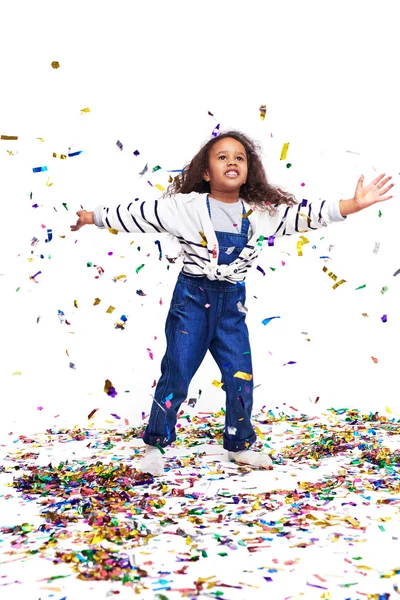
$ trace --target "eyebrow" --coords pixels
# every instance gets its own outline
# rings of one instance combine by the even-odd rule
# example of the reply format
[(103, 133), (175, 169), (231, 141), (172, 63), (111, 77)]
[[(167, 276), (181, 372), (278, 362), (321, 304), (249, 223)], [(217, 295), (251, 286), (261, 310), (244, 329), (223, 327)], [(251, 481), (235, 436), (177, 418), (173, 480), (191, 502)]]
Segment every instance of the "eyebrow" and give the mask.
[[(217, 152), (217, 155), (221, 153), (226, 153), (229, 151), (225, 150), (220, 150), (222, 151)], [(240, 151), (236, 153), (238, 154), (236, 155), (242, 154), (240, 155), (246, 156), (245, 153), (244, 153)]]

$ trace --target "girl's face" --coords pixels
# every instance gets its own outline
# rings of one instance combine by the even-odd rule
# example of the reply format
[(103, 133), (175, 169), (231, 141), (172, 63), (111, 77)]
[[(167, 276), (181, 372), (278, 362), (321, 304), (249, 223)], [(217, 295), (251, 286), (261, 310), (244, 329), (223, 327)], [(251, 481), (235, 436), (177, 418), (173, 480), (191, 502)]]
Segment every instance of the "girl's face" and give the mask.
[(239, 192), (241, 186), (246, 182), (248, 170), (246, 151), (243, 145), (238, 141), (232, 138), (223, 138), (215, 143), (212, 147), (209, 153), (209, 165), (204, 174), (204, 180), (210, 183), (211, 191), (222, 192)]

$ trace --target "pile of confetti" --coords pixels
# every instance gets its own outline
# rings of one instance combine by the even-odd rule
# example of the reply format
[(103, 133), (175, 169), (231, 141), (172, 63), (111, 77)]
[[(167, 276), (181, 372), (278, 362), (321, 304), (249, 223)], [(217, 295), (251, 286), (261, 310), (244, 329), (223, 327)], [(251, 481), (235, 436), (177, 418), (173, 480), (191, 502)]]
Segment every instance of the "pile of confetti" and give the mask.
[[(176, 447), (167, 449), (165, 475), (156, 479), (135, 469), (143, 452), (142, 427), (123, 430), (66, 429), (15, 438), (10, 432), (8, 443), (3, 445), (0, 469), (1, 501), (0, 558), (4, 573), (0, 578), (1, 596), (17, 585), (23, 598), (27, 585), (20, 573), (21, 565), (29, 565), (31, 572), (44, 574), (29, 583), (29, 597), (46, 598), (45, 591), (60, 600), (89, 595), (89, 590), (101, 594), (94, 582), (107, 584), (104, 593), (128, 599), (133, 592), (143, 599), (170, 600), (177, 598), (215, 598), (244, 599), (254, 594), (281, 599), (307, 598), (390, 599), (399, 595), (398, 537), (400, 533), (398, 509), (400, 502), (399, 451), (390, 449), (400, 432), (400, 420), (352, 409), (330, 410), (321, 417), (294, 416), (263, 410), (254, 417), (261, 436), (260, 445), (273, 456), (273, 471), (261, 471), (229, 463), (220, 445), (224, 411), (204, 416), (182, 414)], [(12, 511), (6, 508), (18, 500), (19, 517), (11, 519)], [(53, 459), (62, 450), (69, 457), (62, 461)]]

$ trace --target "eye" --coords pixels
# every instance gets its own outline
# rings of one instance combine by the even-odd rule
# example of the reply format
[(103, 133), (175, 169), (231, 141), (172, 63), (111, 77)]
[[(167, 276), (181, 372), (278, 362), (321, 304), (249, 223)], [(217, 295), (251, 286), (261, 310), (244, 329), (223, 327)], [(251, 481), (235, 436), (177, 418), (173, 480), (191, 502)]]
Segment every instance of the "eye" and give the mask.
[(222, 159), (220, 158), (225, 158), (225, 155), (222, 155), (218, 158)]

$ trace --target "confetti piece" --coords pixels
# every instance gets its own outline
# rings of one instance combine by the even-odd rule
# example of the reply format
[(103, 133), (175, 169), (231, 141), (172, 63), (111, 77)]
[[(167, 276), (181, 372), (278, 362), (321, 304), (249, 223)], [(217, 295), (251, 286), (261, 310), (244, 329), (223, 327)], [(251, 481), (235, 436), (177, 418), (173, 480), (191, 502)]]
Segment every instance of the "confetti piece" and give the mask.
[(15, 136), (1, 135), (1, 140), (13, 141), (18, 140), (18, 136)]
[(142, 171), (138, 174), (141, 176), (143, 176), (148, 170), (148, 164), (146, 164)]
[(117, 393), (111, 382), (107, 379), (105, 382), (104, 391), (106, 394), (112, 397), (114, 397), (118, 394)]
[(81, 114), (86, 113), (92, 112), (90, 110), (90, 108), (85, 108), (80, 110)]
[(44, 167), (37, 167), (32, 169), (34, 173), (47, 171), (48, 170), (47, 166), (42, 166)]
[(159, 184), (157, 184), (153, 187), (156, 187), (158, 190), (163, 191), (165, 190), (165, 188)]
[(95, 306), (99, 304), (100, 304), (101, 301), (100, 298), (95, 298), (93, 305)]
[(376, 365), (378, 363), (378, 359), (372, 356), (371, 358)]
[(106, 313), (111, 314), (115, 309), (116, 308), (110, 305), (106, 311)]
[(51, 229), (47, 229), (47, 233), (48, 237), (45, 241), (45, 243), (47, 243), (51, 241), (53, 236), (52, 235), (52, 231)]
[(400, 269), (399, 269), (392, 275), (394, 276), (398, 276), (396, 275), (400, 274)]
[(254, 375), (246, 373), (239, 371), (237, 371), (233, 376), (233, 377), (238, 378), (249, 381), (252, 380), (253, 376)]
[(112, 228), (108, 228), (108, 231), (112, 234), (117, 235), (119, 233), (118, 230)]
[(298, 240), (297, 242), (297, 246), (298, 256), (303, 256), (302, 248), (305, 244), (309, 243), (309, 240), (303, 236), (300, 236), (299, 242)]
[(386, 314), (382, 316), (381, 319), (383, 323), (386, 323), (387, 321), (387, 316)]
[(75, 151), (77, 152), (69, 153), (68, 152), (68, 157), (72, 157), (77, 156), (83, 153), (83, 151)]
[(140, 154), (141, 153), (137, 150), (136, 150), (132, 153), (136, 156), (139, 156)]
[(121, 151), (123, 150), (123, 144), (118, 140), (116, 143), (116, 144)]
[(213, 129), (212, 134), (213, 137), (217, 137), (219, 135), (220, 131), (219, 132), (220, 128), (220, 124), (219, 124)]
[(52, 155), (54, 158), (58, 158), (64, 160), (66, 160), (67, 156), (63, 154), (58, 154), (54, 152), (53, 151), (53, 155)]
[(53, 69), (57, 69), (61, 66), (60, 65), (58, 61), (53, 61), (51, 64), (51, 65)]
[(388, 290), (389, 288), (386, 286), (384, 286), (381, 290), (381, 294), (385, 294)]
[(361, 289), (366, 288), (366, 284), (364, 284), (355, 289), (356, 291)]
[[(333, 272), (329, 272), (327, 267), (323, 267), (323, 272), (328, 273), (328, 276), (334, 280), (335, 282), (337, 278), (337, 277)], [(335, 289), (340, 285), (346, 282), (346, 280), (340, 280), (340, 281), (334, 284), (333, 289)]]
[(91, 419), (94, 415), (94, 414), (100, 409), (96, 408), (94, 409), (89, 413), (88, 418), (89, 419)]
[(274, 319), (278, 319), (282, 318), (280, 316), (276, 316), (276, 317), (267, 318), (262, 321), (263, 326), (264, 325), (268, 325), (267, 324)]
[(373, 252), (376, 256), (378, 252), (380, 247), (380, 243), (379, 242), (375, 242), (375, 243), (374, 247)]
[(259, 109), (260, 113), (260, 117), (264, 122), (266, 115), (266, 105), (261, 105)]
[(289, 146), (289, 143), (284, 143), (282, 149), (281, 153), (280, 160), (284, 160), (286, 159)]
[(221, 382), (219, 382), (215, 380), (212, 382), (212, 386), (213, 385), (216, 387), (221, 388), (224, 384)]

